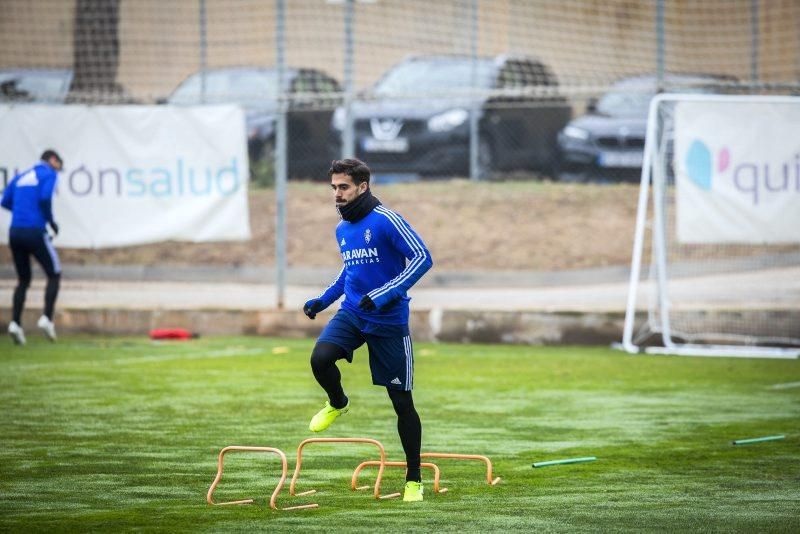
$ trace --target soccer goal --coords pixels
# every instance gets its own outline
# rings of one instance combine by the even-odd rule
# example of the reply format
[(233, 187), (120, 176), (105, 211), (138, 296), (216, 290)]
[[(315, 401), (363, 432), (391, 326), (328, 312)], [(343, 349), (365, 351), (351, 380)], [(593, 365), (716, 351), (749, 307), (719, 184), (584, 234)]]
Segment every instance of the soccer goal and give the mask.
[(792, 97), (661, 94), (652, 100), (649, 112), (622, 347), (625, 351), (684, 355), (795, 358), (800, 356), (800, 143), (796, 128), (800, 121), (800, 98)]

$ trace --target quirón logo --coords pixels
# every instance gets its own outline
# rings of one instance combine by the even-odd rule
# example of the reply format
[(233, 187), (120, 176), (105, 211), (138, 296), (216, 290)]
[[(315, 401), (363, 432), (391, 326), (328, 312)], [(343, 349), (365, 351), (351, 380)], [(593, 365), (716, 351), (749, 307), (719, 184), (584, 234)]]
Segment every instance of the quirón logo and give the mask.
[[(104, 197), (150, 197), (163, 198), (167, 197), (230, 196), (237, 192), (242, 185), (237, 158), (233, 157), (228, 165), (198, 167), (179, 158), (172, 164), (147, 167), (125, 167), (103, 166), (91, 167), (81, 163), (74, 167), (64, 169), (59, 175), (56, 194), (65, 194), (80, 198), (95, 196)], [(18, 171), (10, 173), (4, 168), (0, 168), (0, 175), (5, 175), (5, 185)]]
[(777, 162), (763, 160), (751, 161), (741, 161), (734, 158), (728, 147), (722, 147), (716, 152), (716, 162), (708, 145), (697, 138), (691, 144), (686, 154), (685, 163), (688, 177), (696, 186), (705, 191), (712, 191), (715, 182), (731, 183), (736, 191), (747, 196), (753, 205), (758, 205), (767, 195), (800, 193), (800, 150), (787, 161)]

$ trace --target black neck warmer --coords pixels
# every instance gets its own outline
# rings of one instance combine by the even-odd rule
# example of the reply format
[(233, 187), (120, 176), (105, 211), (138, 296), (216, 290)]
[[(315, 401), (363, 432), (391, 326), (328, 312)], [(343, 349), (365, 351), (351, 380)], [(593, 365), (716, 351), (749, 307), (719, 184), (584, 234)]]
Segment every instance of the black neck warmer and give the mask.
[(354, 223), (362, 219), (366, 216), (376, 207), (382, 203), (372, 194), (370, 189), (368, 189), (352, 201), (342, 206), (336, 206), (343, 220)]

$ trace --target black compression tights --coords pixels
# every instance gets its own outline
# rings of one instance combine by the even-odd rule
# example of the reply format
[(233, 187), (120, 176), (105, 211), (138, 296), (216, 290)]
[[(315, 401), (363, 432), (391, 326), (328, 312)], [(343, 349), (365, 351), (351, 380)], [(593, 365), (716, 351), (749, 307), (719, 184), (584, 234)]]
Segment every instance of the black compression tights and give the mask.
[(310, 362), (312, 370), (316, 380), (328, 395), (330, 404), (335, 408), (342, 408), (347, 405), (348, 400), (343, 391), (341, 384), (341, 375), (336, 363), (337, 360), (346, 358), (346, 353), (344, 349), (332, 343), (324, 342), (318, 342), (313, 349)]
[(421, 441), (422, 429), (420, 419), (414, 405), (411, 391), (394, 390), (386, 388), (397, 415), (397, 428), (406, 457), (407, 467), (406, 480), (421, 481), (420, 464)]
[(60, 273), (58, 273), (48, 277), (45, 293), (45, 299), (44, 314), (48, 319), (53, 320), (55, 303), (60, 287)]
[[(31, 277), (28, 273), (27, 276), (20, 276), (13, 295), (12, 320), (20, 324), (26, 298), (27, 291), (31, 281)], [(59, 291), (60, 281), (60, 273), (56, 273), (48, 276), (45, 292), (45, 296), (44, 315), (52, 321), (54, 313), (55, 302)]]
[[(421, 435), (422, 431), (420, 419), (414, 405), (411, 391), (401, 391), (387, 388), (387, 392), (397, 415), (397, 428), (405, 454), (408, 468), (406, 476), (407, 480), (421, 481), (420, 466)], [(313, 373), (316, 379), (328, 395), (331, 406), (341, 408), (347, 404), (348, 400), (341, 386), (341, 374), (336, 364), (337, 360), (346, 358), (346, 351), (337, 345), (326, 342), (318, 342), (314, 348), (311, 357), (311, 365)]]

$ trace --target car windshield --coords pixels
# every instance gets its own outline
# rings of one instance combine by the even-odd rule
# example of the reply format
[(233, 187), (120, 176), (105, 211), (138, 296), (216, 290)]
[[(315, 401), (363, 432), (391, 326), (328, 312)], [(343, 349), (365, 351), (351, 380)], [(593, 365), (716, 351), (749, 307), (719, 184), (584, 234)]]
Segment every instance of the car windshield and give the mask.
[[(655, 95), (655, 82), (637, 81), (633, 84), (629, 81), (620, 83), (620, 86), (602, 96), (598, 102), (596, 108), (599, 113), (610, 116), (623, 117), (646, 117), (650, 102)], [(666, 87), (664, 92), (677, 93), (688, 93), (705, 94), (717, 92), (721, 82), (712, 78), (678, 78), (665, 80)]]
[(22, 98), (34, 101), (45, 101), (49, 100), (62, 101), (66, 95), (70, 79), (69, 72), (59, 72), (55, 71), (51, 73), (20, 73), (14, 74), (4, 73), (0, 74), (0, 91), (3, 98), (16, 99)]
[(196, 73), (184, 81), (173, 93), (169, 99), (170, 103), (177, 104), (218, 103), (236, 102), (249, 107), (262, 107), (273, 101), (277, 100), (277, 72), (264, 70), (231, 70), (229, 71), (206, 71), (205, 76), (205, 98), (201, 94), (203, 90), (202, 81), (203, 77), (202, 73)]
[(597, 111), (602, 114), (610, 116), (639, 116), (643, 117), (647, 116), (649, 104), (656, 92), (644, 90), (636, 91), (631, 90), (629, 91), (614, 91), (604, 94), (597, 104)]
[[(374, 91), (376, 95), (403, 94), (411, 94), (421, 92), (434, 92), (438, 91), (451, 92), (455, 89), (468, 90), (471, 86), (471, 63), (469, 59), (448, 59), (429, 61), (408, 61), (400, 64), (391, 69), (375, 86)], [(491, 87), (493, 68), (491, 60), (483, 59), (477, 61), (477, 85), (481, 88)]]

